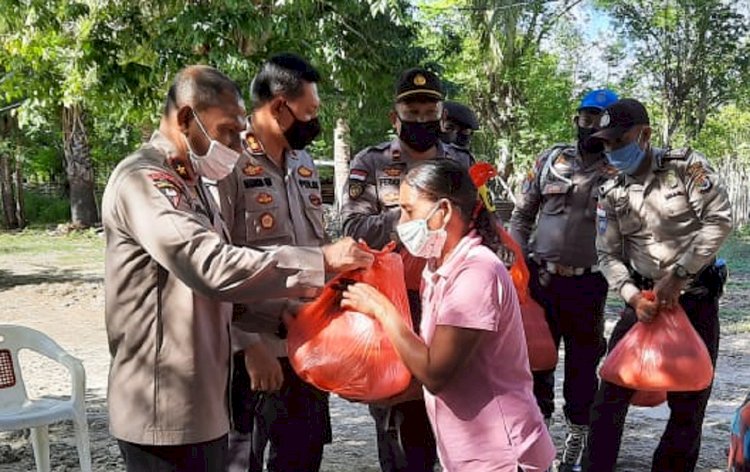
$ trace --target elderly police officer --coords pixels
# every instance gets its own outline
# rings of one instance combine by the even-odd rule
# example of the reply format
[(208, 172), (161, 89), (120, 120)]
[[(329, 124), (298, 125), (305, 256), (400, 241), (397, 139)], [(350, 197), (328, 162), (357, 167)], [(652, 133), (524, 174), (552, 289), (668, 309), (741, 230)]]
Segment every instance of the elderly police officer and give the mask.
[[(690, 149), (664, 150), (650, 146), (651, 131), (648, 113), (639, 101), (624, 98), (608, 108), (600, 120), (602, 130), (592, 135), (603, 140), (608, 160), (621, 172), (602, 187), (597, 215), (597, 248), (600, 266), (611, 287), (620, 294), (627, 305), (611, 336), (609, 346), (610, 351), (637, 321), (649, 322), (665, 308), (680, 304), (707, 347), (714, 364), (717, 356), (719, 334), (718, 301), (724, 282), (721, 269), (715, 262), (715, 256), (732, 228), (730, 205), (725, 189), (704, 156)], [(711, 390), (711, 386), (699, 392), (668, 392), (670, 419), (653, 458), (652, 471), (693, 471), (699, 454), (703, 418)], [(602, 472), (614, 471), (629, 401), (634, 391), (602, 380), (593, 406), (591, 427), (584, 470)], [(643, 289), (654, 289), (657, 300), (651, 302), (640, 294)]]
[[(511, 219), (511, 234), (521, 245), (528, 257), (531, 275), (530, 288), (532, 296), (544, 306), (551, 331), (557, 346), (563, 339), (565, 347), (564, 410), (568, 428), (560, 471), (579, 470), (589, 424), (589, 412), (598, 384), (596, 369), (604, 350), (603, 315), (608, 285), (598, 270), (595, 246), (595, 211), (598, 188), (613, 173), (604, 156), (601, 142), (588, 139), (599, 127), (599, 119), (604, 108), (617, 100), (615, 93), (609, 90), (594, 90), (583, 97), (574, 120), (578, 136), (577, 145), (557, 145), (543, 152), (526, 180)], [(534, 372), (534, 392), (541, 410), (548, 423), (554, 410), (554, 370)]]
[(442, 123), (441, 140), (448, 144), (453, 144), (460, 148), (469, 149), (473, 134), (479, 127), (476, 116), (470, 108), (460, 103), (452, 101), (444, 101), (444, 107), (446, 114), (445, 118)]
[[(279, 54), (264, 63), (250, 85), (252, 104), (246, 150), (232, 175), (218, 183), (222, 212), (230, 226), (232, 244), (272, 249), (281, 245), (320, 247), (325, 241), (320, 183), (313, 159), (303, 150), (320, 132), (318, 113), (320, 105), (317, 89), (319, 74), (307, 61), (293, 54)], [(234, 429), (230, 435), (230, 472), (262, 472), (266, 445), (270, 441), (268, 470), (273, 472), (316, 471), (320, 468), (324, 445), (331, 440), (328, 406), (328, 395), (298, 377), (288, 362), (284, 330), (281, 317), (291, 300), (271, 300), (250, 305), (235, 305), (234, 326), (242, 331), (260, 334), (260, 343), (250, 338), (243, 352), (237, 353), (232, 387)]]
[[(392, 240), (397, 240), (396, 227), (400, 217), (399, 187), (409, 168), (425, 159), (446, 158), (453, 159), (468, 167), (473, 159), (469, 153), (453, 145), (442, 143), (439, 138), (443, 116), (443, 90), (439, 78), (429, 70), (414, 68), (404, 72), (397, 82), (394, 108), (389, 115), (398, 138), (362, 150), (353, 160), (343, 204), (342, 217), (345, 234), (357, 238), (363, 238), (371, 247), (380, 248)], [(376, 423), (380, 464), (383, 472), (410, 471), (432, 471), (437, 458), (435, 441), (426, 412), (420, 386), (414, 384), (402, 395), (392, 401), (392, 406), (373, 405), (370, 409)], [(401, 253), (404, 261), (406, 282), (415, 329), (419, 327), (420, 314), (419, 288), (425, 260), (415, 258), (402, 249)]]
[(204, 186), (203, 179), (220, 180), (231, 172), (241, 152), (241, 134), (246, 128), (245, 109), (236, 84), (212, 67), (194, 66), (180, 71), (169, 91), (159, 130), (147, 144), (118, 164), (105, 189), (102, 210), (106, 240), (105, 259), (105, 302), (106, 326), (112, 358), (109, 378), (108, 401), (111, 433), (117, 438), (128, 471), (216, 471), (225, 469), (229, 425), (227, 396), (231, 356), (230, 337), (231, 305), (225, 302), (247, 302), (276, 297), (313, 295), (323, 284), (324, 270), (338, 271), (367, 266), (373, 257), (358, 248), (351, 238), (335, 245), (318, 248), (278, 247), (267, 252), (230, 246), (217, 206)]

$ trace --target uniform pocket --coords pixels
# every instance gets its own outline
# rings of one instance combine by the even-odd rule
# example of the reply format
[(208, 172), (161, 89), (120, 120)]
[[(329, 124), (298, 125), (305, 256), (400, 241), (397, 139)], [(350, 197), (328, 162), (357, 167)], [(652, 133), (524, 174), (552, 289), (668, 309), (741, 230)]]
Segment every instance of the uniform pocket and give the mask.
[(305, 206), (305, 214), (310, 224), (313, 229), (315, 236), (322, 240), (326, 238), (323, 215), (324, 214), (322, 206), (318, 207), (310, 206)]
[(572, 185), (562, 182), (556, 182), (554, 183), (548, 183), (543, 186), (541, 193), (543, 197), (542, 213), (552, 215), (561, 213), (565, 210), (567, 195)]
[(638, 215), (628, 207), (623, 208), (619, 208), (616, 210), (620, 233), (624, 235), (633, 234), (642, 228), (642, 222)]

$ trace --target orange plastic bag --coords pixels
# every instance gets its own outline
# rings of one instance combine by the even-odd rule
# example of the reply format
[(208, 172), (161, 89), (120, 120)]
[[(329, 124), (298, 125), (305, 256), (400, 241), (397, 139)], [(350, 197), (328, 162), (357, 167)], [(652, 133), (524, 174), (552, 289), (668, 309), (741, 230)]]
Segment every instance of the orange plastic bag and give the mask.
[(544, 309), (533, 298), (528, 297), (525, 303), (521, 304), (522, 321), (526, 338), (528, 354), (530, 366), (532, 371), (538, 371), (551, 370), (556, 367), (558, 360), (558, 351), (554, 343), (552, 335), (547, 322)]
[(391, 300), (401, 314), (405, 322), (411, 327), (412, 323), (404, 281), (404, 270), (400, 255), (391, 252), (395, 246), (392, 244), (382, 251), (371, 251), (376, 257), (371, 269), (342, 274), (330, 281), (316, 300), (304, 306), (295, 319), (289, 322), (287, 342), (290, 362), (299, 376), (322, 390), (333, 392), (349, 399), (368, 401), (382, 400), (402, 392), (409, 384), (411, 376), (377, 321), (366, 315), (356, 312), (343, 310), (340, 306), (342, 288), (351, 282), (365, 282), (375, 287)]
[(667, 391), (649, 391), (637, 390), (631, 398), (630, 403), (635, 406), (648, 407), (656, 407), (667, 401)]
[[(600, 371), (601, 378), (615, 384), (638, 390), (655, 391), (700, 391), (709, 386), (713, 377), (713, 367), (706, 346), (693, 327), (680, 305), (668, 311), (660, 311), (651, 323), (637, 322), (608, 355)], [(654, 299), (654, 292), (644, 292), (644, 296)]]
[[(543, 308), (529, 296), (529, 287), (530, 273), (526, 264), (521, 247), (510, 235), (498, 220), (496, 224), (496, 231), (502, 244), (514, 254), (513, 262), (509, 270), (520, 303), (523, 323), (526, 339), (531, 370), (538, 371), (554, 369), (558, 361), (558, 351), (555, 345)], [(497, 170), (489, 163), (477, 163), (470, 168), (469, 172), (473, 182), (479, 190), (480, 196), (484, 201), (485, 206), (489, 209), (493, 208), (487, 193), (486, 184), (489, 179), (497, 175)]]

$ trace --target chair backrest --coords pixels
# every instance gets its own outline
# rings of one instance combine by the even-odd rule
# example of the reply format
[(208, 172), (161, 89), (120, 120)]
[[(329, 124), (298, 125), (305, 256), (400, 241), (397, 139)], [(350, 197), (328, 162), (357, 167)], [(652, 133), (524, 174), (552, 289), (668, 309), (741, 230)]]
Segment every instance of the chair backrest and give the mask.
[(57, 359), (66, 352), (50, 338), (46, 335), (34, 329), (15, 325), (0, 325), (0, 411), (15, 410), (25, 402), (28, 398), (18, 358), (19, 350), (28, 349), (39, 353), (53, 360)]

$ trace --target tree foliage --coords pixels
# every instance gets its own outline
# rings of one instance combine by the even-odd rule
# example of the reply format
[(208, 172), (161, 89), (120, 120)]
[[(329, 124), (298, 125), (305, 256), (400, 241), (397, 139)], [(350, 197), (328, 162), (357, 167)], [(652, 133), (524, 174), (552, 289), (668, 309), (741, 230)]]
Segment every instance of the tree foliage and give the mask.
[(664, 121), (662, 140), (669, 145), (676, 130), (681, 128), (689, 141), (697, 138), (705, 124), (709, 114), (736, 98), (750, 69), (750, 43), (748, 39), (750, 23), (747, 17), (740, 13), (734, 3), (721, 0), (663, 0), (654, 2), (643, 0), (600, 0), (599, 4), (610, 13), (628, 36), (632, 50), (637, 54), (636, 74), (643, 77), (640, 86), (653, 90), (659, 98)]

